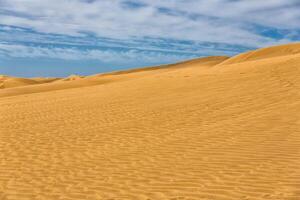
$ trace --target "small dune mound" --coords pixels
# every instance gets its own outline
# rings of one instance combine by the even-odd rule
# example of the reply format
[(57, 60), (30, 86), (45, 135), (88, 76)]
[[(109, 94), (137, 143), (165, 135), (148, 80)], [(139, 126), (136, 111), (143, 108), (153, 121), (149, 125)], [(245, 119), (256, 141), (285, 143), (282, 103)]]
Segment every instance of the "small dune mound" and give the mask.
[(49, 78), (37, 77), (36, 78), (32, 78), (30, 79), (36, 81), (40, 84), (53, 82), (59, 80), (61, 80), (61, 78)]
[(275, 57), (292, 55), (300, 53), (300, 43), (294, 43), (292, 44), (284, 45), (268, 47), (269, 48), (264, 48), (240, 54), (222, 62), (220, 65), (224, 65), (240, 63), (249, 61), (253, 61), (262, 59), (271, 58)]
[(10, 77), (4, 75), (0, 75), (0, 85), (2, 83)]
[(64, 81), (71, 81), (78, 80), (84, 78), (84, 76), (75, 75), (71, 75), (66, 78), (62, 79)]
[(8, 76), (2, 75), (0, 75), (0, 80), (1, 80), (7, 77)]
[(35, 84), (38, 84), (38, 82), (34, 80), (23, 78), (7, 77), (2, 80), (2, 89), (6, 88), (10, 88), (24, 86)]
[(22, 86), (34, 84), (38, 83), (34, 80), (23, 78), (11, 77), (3, 75), (0, 75), (0, 89), (10, 88)]
[(0, 89), (12, 88), (26, 86), (40, 84), (49, 83), (53, 82), (57, 80), (61, 80), (58, 78), (25, 78), (11, 77), (3, 75), (0, 75)]
[(4, 81), (7, 80), (8, 76), (2, 75), (0, 75), (0, 89), (4, 89), (5, 88), (4, 85)]
[(30, 85), (34, 84), (38, 84), (47, 83), (57, 80), (57, 78), (26, 78), (12, 77), (4, 75), (0, 75), (0, 89), (11, 88), (17, 87)]

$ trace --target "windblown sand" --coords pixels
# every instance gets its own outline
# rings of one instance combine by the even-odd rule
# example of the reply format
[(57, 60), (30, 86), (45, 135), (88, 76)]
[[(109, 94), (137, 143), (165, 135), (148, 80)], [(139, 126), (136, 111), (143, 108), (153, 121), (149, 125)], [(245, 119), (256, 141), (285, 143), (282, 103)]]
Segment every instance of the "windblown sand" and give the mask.
[(232, 58), (220, 57), (212, 57), (185, 62), (174, 65), (83, 77), (72, 76), (68, 78), (41, 84), (27, 84), (20, 87), (6, 88), (0, 90), (0, 200), (140, 200), (199, 200), (300, 200), (300, 44), (293, 44), (269, 49), (265, 51), (260, 50)]

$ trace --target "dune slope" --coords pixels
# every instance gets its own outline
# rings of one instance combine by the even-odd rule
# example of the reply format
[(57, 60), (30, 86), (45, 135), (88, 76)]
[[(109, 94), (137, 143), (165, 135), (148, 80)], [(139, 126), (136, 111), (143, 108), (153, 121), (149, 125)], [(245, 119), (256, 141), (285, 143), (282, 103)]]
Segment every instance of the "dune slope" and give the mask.
[[(144, 200), (155, 199), (234, 200), (295, 200), (300, 199), (300, 84), (299, 53), (256, 60), (257, 61), (214, 66), (218, 62), (206, 67), (193, 66), (187, 63), (185, 67), (167, 68), (126, 73), (94, 76), (72, 81), (64, 81), (68, 84), (90, 79), (99, 81), (105, 78), (107, 82), (83, 87), (36, 91), (6, 95), (3, 89), (0, 104), (0, 199), (16, 199), (45, 200), (55, 199)], [(33, 87), (48, 87), (59, 83), (49, 83)]]
[[(190, 68), (194, 67), (203, 69), (211, 67), (224, 61), (229, 58), (225, 56), (212, 56), (210, 57), (200, 58), (182, 62), (168, 65), (141, 68), (122, 71), (117, 71), (109, 73), (98, 74), (91, 76), (85, 77), (76, 75), (72, 75), (66, 78), (62, 79), (30, 79), (39, 82), (34, 85), (32, 83), (27, 85), (18, 85), (20, 86), (28, 86), (26, 87), (17, 87), (17, 85), (8, 89), (0, 91), (0, 97), (20, 95), (25, 94), (38, 93), (58, 90), (62, 90), (74, 88), (87, 87), (95, 85), (101, 85), (117, 81), (123, 81), (129, 79), (134, 79), (143, 77), (153, 73), (157, 70), (161, 70), (159, 72), (167, 70), (175, 70), (179, 68)], [(45, 84), (44, 80), (49, 80), (49, 84)], [(36, 85), (39, 84), (43, 83), (43, 85)]]
[(238, 55), (224, 61), (221, 65), (232, 64), (250, 61), (253, 61), (262, 59), (278, 57), (283, 56), (288, 56), (298, 54), (300, 53), (300, 43), (294, 43), (292, 44), (283, 45), (268, 47), (269, 48), (264, 48), (248, 52)]

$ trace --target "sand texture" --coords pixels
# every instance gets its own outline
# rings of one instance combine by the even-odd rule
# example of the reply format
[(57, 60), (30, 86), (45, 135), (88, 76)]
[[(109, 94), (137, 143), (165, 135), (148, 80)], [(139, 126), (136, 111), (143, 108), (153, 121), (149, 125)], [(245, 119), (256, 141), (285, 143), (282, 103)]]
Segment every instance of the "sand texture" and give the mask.
[(6, 87), (0, 90), (0, 200), (206, 200), (300, 200), (300, 44), (293, 44), (260, 50), (231, 58), (223, 57), (212, 57), (194, 60), (172, 65), (96, 75), (85, 77), (74, 76), (41, 84), (28, 84), (17, 87)]

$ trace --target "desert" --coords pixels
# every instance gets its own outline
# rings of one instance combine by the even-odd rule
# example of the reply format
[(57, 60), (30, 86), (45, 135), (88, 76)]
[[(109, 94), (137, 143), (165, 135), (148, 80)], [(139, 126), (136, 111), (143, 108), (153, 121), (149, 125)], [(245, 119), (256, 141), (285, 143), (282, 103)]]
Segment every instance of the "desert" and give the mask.
[(186, 61), (174, 64), (84, 76), (73, 75), (66, 78), (20, 78), (3, 75), (0, 79), (0, 199), (5, 200), (122, 200), (184, 200), (300, 200), (300, 43), (293, 43), (255, 50), (231, 57), (223, 56), (213, 56)]

